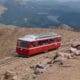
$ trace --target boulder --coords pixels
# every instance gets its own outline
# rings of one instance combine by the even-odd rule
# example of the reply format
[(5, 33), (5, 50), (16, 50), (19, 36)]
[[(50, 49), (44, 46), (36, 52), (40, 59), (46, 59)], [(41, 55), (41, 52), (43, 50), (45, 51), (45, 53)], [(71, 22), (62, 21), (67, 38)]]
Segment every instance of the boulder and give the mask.
[(12, 71), (6, 71), (3, 76), (2, 80), (18, 80), (16, 73)]
[(71, 45), (71, 47), (76, 48), (80, 50), (80, 41), (75, 41), (77, 42), (73, 42)]
[(55, 58), (61, 56), (62, 57), (66, 57), (64, 58), (70, 59), (71, 58), (71, 54), (62, 52), (57, 52), (55, 56), (54, 57), (54, 61), (55, 59)]
[(66, 60), (71, 58), (71, 54), (62, 52), (57, 52), (55, 56), (54, 55), (52, 61), (51, 59), (51, 64), (53, 64), (57, 62), (60, 64), (58, 65), (63, 65)]
[(70, 54), (73, 56), (79, 56), (80, 54), (80, 50), (76, 48), (71, 47), (70, 50)]
[(29, 67), (33, 69), (35, 74), (39, 74), (44, 72), (48, 66), (47, 63), (48, 65), (48, 61), (49, 63), (51, 59), (44, 59), (43, 61), (39, 63), (34, 66)]
[(35, 68), (34, 70), (34, 74), (38, 75), (39, 74), (43, 73), (45, 70), (46, 69), (39, 68)]
[(77, 48), (77, 50), (80, 50), (80, 45), (78, 45)]
[(33, 69), (35, 75), (36, 73), (36, 75), (39, 74), (43, 73), (45, 68), (43, 64), (39, 63), (35, 65)]

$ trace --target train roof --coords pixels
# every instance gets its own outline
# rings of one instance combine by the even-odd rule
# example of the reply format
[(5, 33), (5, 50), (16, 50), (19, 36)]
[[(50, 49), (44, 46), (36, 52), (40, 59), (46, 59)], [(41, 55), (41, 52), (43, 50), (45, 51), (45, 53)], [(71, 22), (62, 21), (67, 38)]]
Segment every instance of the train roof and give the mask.
[(60, 35), (53, 33), (49, 33), (51, 34), (39, 34), (35, 35), (37, 34), (30, 35), (26, 35), (21, 38), (17, 38), (20, 40), (27, 41), (34, 41), (44, 39), (48, 38), (52, 38), (53, 36), (53, 38), (58, 37), (60, 37)]

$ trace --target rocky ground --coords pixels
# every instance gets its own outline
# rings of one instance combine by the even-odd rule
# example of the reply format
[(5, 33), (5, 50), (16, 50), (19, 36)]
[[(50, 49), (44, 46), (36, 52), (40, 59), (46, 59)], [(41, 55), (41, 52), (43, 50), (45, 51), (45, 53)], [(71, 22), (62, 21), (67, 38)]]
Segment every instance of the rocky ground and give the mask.
[[(0, 41), (0, 61), (5, 59), (7, 57), (13, 57), (15, 60), (15, 56), (16, 57), (18, 58), (16, 60), (6, 64), (0, 65), (0, 80), (80, 80), (80, 58), (79, 56), (69, 59), (65, 61), (63, 66), (61, 66), (57, 63), (53, 64), (46, 64), (56, 53), (57, 52), (66, 52), (70, 49), (71, 45), (71, 43), (78, 41), (80, 41), (80, 32), (68, 31), (69, 30), (57, 29), (49, 29), (33, 28), (35, 29), (29, 28), (20, 28), (8, 26), (5, 27), (5, 26), (2, 27), (1, 25), (0, 30), (0, 38), (1, 36)], [(18, 54), (15, 51), (17, 38), (27, 34), (33, 34), (37, 33), (35, 34), (46, 33), (52, 33), (50, 32), (54, 32), (61, 35), (62, 37), (62, 45), (59, 49), (50, 51), (45, 53), (39, 54), (41, 55), (36, 55), (29, 58), (18, 57), (16, 55)], [(35, 68), (34, 68), (38, 63), (42, 63), (42, 62), (47, 65), (46, 66), (45, 69), (40, 68), (40, 74), (39, 72), (35, 73)], [(13, 79), (10, 78), (13, 77)]]

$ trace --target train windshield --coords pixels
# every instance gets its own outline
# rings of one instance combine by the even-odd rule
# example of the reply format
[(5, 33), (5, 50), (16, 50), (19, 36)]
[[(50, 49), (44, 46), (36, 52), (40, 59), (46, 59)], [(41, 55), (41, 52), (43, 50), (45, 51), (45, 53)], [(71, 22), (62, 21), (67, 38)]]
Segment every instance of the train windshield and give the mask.
[(27, 48), (28, 47), (28, 43), (25, 41), (18, 41), (17, 44), (18, 47), (22, 47)]

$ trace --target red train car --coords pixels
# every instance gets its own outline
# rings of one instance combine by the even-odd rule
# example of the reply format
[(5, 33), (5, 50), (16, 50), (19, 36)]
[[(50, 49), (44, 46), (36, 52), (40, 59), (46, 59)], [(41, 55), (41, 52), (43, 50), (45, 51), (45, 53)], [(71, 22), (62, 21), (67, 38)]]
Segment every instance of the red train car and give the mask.
[(52, 34), (46, 34), (32, 35), (27, 35), (23, 37), (18, 39), (17, 41), (16, 52), (21, 55), (26, 55), (30, 56), (34, 54), (39, 54), (40, 52), (44, 52), (50, 50), (55, 49), (61, 46), (61, 36), (54, 33), (50, 33)]

